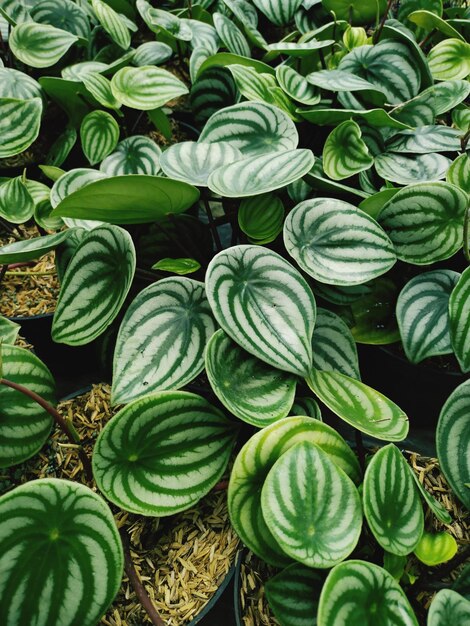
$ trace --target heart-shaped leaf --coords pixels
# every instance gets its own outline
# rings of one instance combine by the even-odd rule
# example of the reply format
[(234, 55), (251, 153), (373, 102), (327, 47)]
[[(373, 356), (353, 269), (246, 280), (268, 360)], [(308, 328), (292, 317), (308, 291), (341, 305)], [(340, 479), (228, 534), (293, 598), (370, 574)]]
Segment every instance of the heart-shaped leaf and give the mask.
[[(398, 258), (412, 264), (423, 265), (447, 259), (462, 247), (464, 217), (468, 200), (466, 194), (459, 188), (445, 182), (432, 182), (411, 185), (399, 191), (384, 207), (379, 215), (378, 220), (392, 241)], [(427, 211), (421, 210), (424, 205)]]
[(213, 16), (214, 25), (216, 29), (217, 33), (224, 45), (230, 52), (241, 56), (250, 57), (251, 55), (250, 47), (244, 35), (234, 22), (221, 13), (215, 12)]
[(321, 97), (319, 91), (312, 85), (307, 82), (306, 78), (294, 69), (286, 64), (281, 64), (276, 69), (276, 78), (279, 84), (286, 94), (295, 100), (303, 104), (312, 106), (317, 104), (320, 100)]
[(436, 533), (424, 532), (420, 541), (414, 551), (415, 556), (422, 562), (431, 567), (437, 566), (450, 560), (455, 556), (458, 550), (458, 546), (454, 537), (449, 533), (444, 531)]
[(112, 399), (114, 404), (125, 403), (149, 393), (180, 388), (195, 378), (204, 367), (204, 351), (206, 344), (216, 328), (202, 283), (186, 278), (177, 277), (163, 279), (141, 291), (127, 310), (121, 325), (117, 339), (114, 357)]
[(213, 192), (226, 197), (244, 197), (262, 194), (281, 188), (303, 177), (312, 167), (314, 163), (313, 153), (308, 149), (297, 149), (283, 152), (271, 153), (244, 158), (226, 166), (220, 167), (212, 172), (208, 180), (208, 186)]
[[(232, 423), (225, 418), (222, 413), (199, 395), (181, 392), (161, 392), (136, 400), (119, 411), (101, 432), (96, 442), (92, 459), (94, 476), (98, 486), (108, 499), (126, 510), (140, 515), (165, 516), (190, 508), (212, 489), (225, 471), (237, 433)], [(189, 426), (191, 435), (184, 434)]]
[(35, 260), (53, 250), (65, 240), (73, 231), (68, 230), (53, 234), (19, 241), (0, 247), (0, 265)]
[(111, 81), (111, 87), (114, 97), (122, 104), (131, 108), (141, 110), (152, 110), (161, 107), (171, 100), (188, 93), (188, 89), (182, 81), (166, 70), (153, 66), (125, 67), (119, 70), (113, 77)]
[(318, 308), (314, 331), (312, 340), (313, 362), (313, 366), (317, 369), (324, 371), (337, 371), (353, 378), (360, 379), (359, 365), (356, 345), (353, 337), (346, 323), (336, 314), (326, 309)]
[(453, 349), (463, 372), (470, 372), (470, 272), (470, 268), (467, 268), (461, 275), (450, 296), (449, 305), (450, 327), (450, 336)]
[(162, 154), (160, 162), (163, 172), (171, 178), (189, 183), (198, 186), (207, 186), (210, 174), (219, 167), (230, 164), (242, 158), (241, 152), (229, 142), (218, 142), (214, 144), (198, 142), (187, 141), (172, 145)]
[(323, 165), (324, 171), (328, 176), (334, 180), (341, 180), (349, 177), (361, 171), (367, 170), (373, 165), (374, 161), (369, 152), (367, 146), (361, 138), (361, 130), (358, 124), (352, 120), (347, 120), (335, 128), (328, 137), (324, 145), (323, 152)]
[(405, 594), (398, 583), (389, 573), (379, 566), (368, 562), (357, 560), (350, 560), (337, 566), (330, 572), (322, 589), (320, 597), (317, 621), (318, 626), (372, 626), (376, 624), (383, 626), (418, 626), (418, 622)]
[(20, 176), (6, 181), (0, 185), (0, 216), (15, 224), (21, 224), (29, 220), (33, 214), (35, 205), (30, 193), (22, 177)]
[(261, 558), (274, 565), (281, 566), (289, 561), (267, 527), (261, 509), (261, 489), (267, 475), (278, 458), (296, 443), (308, 441), (316, 444), (326, 452), (334, 463), (348, 474), (356, 484), (360, 479), (360, 470), (357, 458), (342, 437), (333, 429), (320, 421), (306, 417), (288, 417), (272, 424), (254, 435), (242, 448), (236, 459), (231, 473), (228, 491), (228, 504), (231, 521), (237, 533), (245, 545)]
[(12, 52), (18, 59), (27, 65), (36, 68), (50, 67), (59, 61), (62, 57), (79, 38), (74, 35), (66, 31), (47, 24), (42, 24), (29, 22), (19, 24), (12, 29), (8, 42)]
[[(282, 454), (269, 471), (263, 486), (261, 496), (261, 506), (264, 519), (271, 533), (287, 555), (309, 567), (320, 568), (330, 568), (346, 558), (352, 551), (358, 542), (362, 526), (362, 509), (359, 494), (353, 482), (329, 457), (319, 446), (310, 442), (299, 442)], [(324, 494), (328, 494), (327, 501)]]
[(436, 445), (439, 462), (443, 473), (457, 497), (458, 497), (470, 511), (470, 490), (467, 486), (470, 482), (470, 458), (468, 452), (470, 445), (470, 381), (466, 381), (454, 390), (442, 408), (440, 415), (436, 433)]
[(111, 114), (100, 110), (89, 113), (83, 120), (80, 129), (80, 134), (82, 149), (88, 161), (93, 165), (101, 161), (114, 150), (118, 142), (120, 130), (118, 124)]
[(307, 383), (320, 400), (342, 419), (359, 430), (378, 439), (389, 441), (402, 441), (407, 435), (409, 427), (407, 416), (397, 405), (377, 391), (357, 380), (337, 372), (312, 370), (307, 379)]
[(286, 113), (271, 105), (259, 102), (244, 102), (230, 107), (226, 107), (212, 116), (205, 125), (199, 138), (200, 142), (207, 143), (228, 142), (241, 151), (244, 156), (253, 156), (276, 152), (293, 150), (297, 147), (299, 139), (295, 125)]
[(10, 157), (20, 153), (29, 147), (38, 137), (41, 120), (43, 105), (41, 98), (37, 97), (28, 100), (9, 98), (0, 98), (0, 158)]
[(430, 606), (428, 615), (427, 626), (446, 626), (450, 624), (464, 624), (470, 622), (470, 601), (455, 591), (448, 589), (441, 589), (435, 596)]
[(365, 517), (372, 532), (379, 545), (386, 551), (399, 556), (404, 556), (413, 552), (421, 538), (424, 528), (424, 518), (423, 511), (417, 488), (409, 472), (407, 464), (397, 447), (392, 443), (375, 453), (366, 470), (363, 487), (363, 501)]
[(392, 137), (386, 144), (387, 151), (392, 152), (399, 152), (422, 154), (434, 152), (458, 151), (461, 145), (460, 140), (462, 134), (460, 130), (440, 125), (425, 125), (413, 130), (405, 130), (401, 131)]
[(110, 5), (101, 0), (90, 0), (95, 14), (99, 22), (105, 31), (120, 48), (126, 50), (130, 47), (131, 38), (126, 21), (121, 14), (117, 13)]
[[(41, 449), (48, 437), (52, 426), (52, 420), (49, 414), (34, 401), (22, 393), (0, 384), (0, 467), (8, 467), (19, 463), (33, 456)], [(53, 377), (45, 365), (31, 351), (14, 346), (3, 345), (1, 349), (2, 353), (2, 377), (13, 382), (23, 385), (43, 398), (51, 404), (55, 404), (55, 385)]]
[[(110, 509), (100, 496), (82, 484), (56, 479), (40, 479), (21, 485), (0, 498), (0, 565), (3, 575), (0, 584), (1, 597), (0, 620), (6, 626), (18, 624), (46, 624), (50, 626), (63, 626), (75, 624), (90, 626), (97, 623), (118, 592), (123, 574), (123, 550), (118, 530)], [(34, 588), (36, 593), (27, 593)]]
[(287, 25), (293, 18), (295, 13), (302, 3), (302, 0), (253, 0), (253, 2), (258, 9), (274, 24), (280, 26)]
[(70, 0), (40, 0), (31, 7), (31, 16), (35, 22), (51, 25), (69, 32), (83, 39), (88, 39), (90, 32), (90, 25), (88, 16), (85, 10)]
[(397, 301), (396, 313), (402, 341), (404, 349), (409, 360), (414, 363), (418, 363), (428, 357), (452, 353), (451, 337), (449, 330), (449, 299), (452, 291), (459, 280), (460, 274), (451, 270), (437, 270), (430, 272), (426, 272), (411, 279), (401, 291)]
[(88, 343), (100, 335), (116, 317), (128, 293), (134, 274), (136, 261), (134, 245), (128, 232), (116, 226), (104, 224), (89, 231), (76, 250), (67, 268), (62, 284), (53, 321), (51, 334), (54, 341), (71, 345), (82, 345)]
[(284, 240), (287, 251), (294, 258), (301, 268), (315, 279), (328, 284), (343, 285), (361, 284), (385, 273), (395, 264), (396, 258), (392, 244), (380, 226), (368, 215), (349, 203), (331, 198), (317, 198), (299, 203), (287, 216), (284, 226)]
[(264, 427), (288, 415), (294, 399), (296, 384), (296, 379), (293, 375), (273, 368), (247, 353), (228, 337), (223, 330), (218, 330), (207, 343), (205, 354), (205, 363), (207, 375), (212, 388), (219, 399), (230, 412), (241, 419), (260, 428)]
[(456, 80), (466, 78), (470, 72), (470, 44), (457, 38), (450, 38), (440, 42), (433, 47), (429, 53), (428, 58), (429, 69), (436, 80)]
[(207, 296), (214, 315), (222, 329), (243, 348), (261, 360), (275, 367), (304, 377), (310, 370), (312, 359), (311, 341), (316, 312), (314, 296), (304, 278), (284, 259), (274, 252), (254, 246), (243, 245), (233, 247), (221, 252), (214, 257), (208, 267), (206, 278)]
[(441, 180), (445, 177), (451, 163), (450, 159), (440, 154), (435, 153), (425, 154), (414, 154), (411, 156), (395, 153), (385, 153), (375, 156), (374, 163), (377, 172), (381, 177), (388, 181), (404, 185), (412, 184), (422, 182), (424, 183)]
[(148, 175), (156, 175), (160, 169), (161, 148), (149, 137), (141, 135), (136, 135), (125, 139), (118, 144), (115, 151), (102, 161), (100, 168), (107, 176), (115, 176), (135, 174)]

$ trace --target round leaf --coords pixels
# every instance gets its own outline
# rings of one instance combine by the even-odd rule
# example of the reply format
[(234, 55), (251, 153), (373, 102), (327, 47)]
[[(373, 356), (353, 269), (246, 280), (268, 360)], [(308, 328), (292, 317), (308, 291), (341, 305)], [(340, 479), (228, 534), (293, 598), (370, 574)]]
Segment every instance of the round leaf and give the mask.
[(0, 158), (5, 158), (19, 154), (28, 148), (38, 137), (43, 106), (42, 99), (38, 97), (28, 100), (9, 98), (0, 98)]
[(298, 563), (294, 563), (267, 581), (265, 585), (265, 592), (269, 605), (278, 621), (285, 626), (310, 626), (314, 624), (311, 616), (316, 616), (320, 591), (323, 581), (320, 573)]
[(159, 172), (160, 168), (161, 148), (149, 137), (140, 135), (136, 135), (125, 139), (118, 144), (115, 151), (102, 161), (100, 168), (107, 176), (115, 176), (135, 174), (148, 175), (155, 175)]
[(459, 39), (451, 38), (440, 42), (432, 48), (428, 56), (428, 61), (429, 67), (433, 76), (436, 80), (456, 80), (466, 78), (470, 73), (470, 44)]
[(104, 111), (94, 111), (85, 116), (80, 127), (80, 133), (82, 149), (88, 161), (93, 165), (101, 161), (115, 149), (119, 138), (120, 129), (115, 119), (108, 113)]
[(76, 36), (66, 31), (47, 24), (42, 24), (31, 22), (19, 24), (12, 29), (8, 42), (13, 53), (18, 59), (27, 65), (36, 68), (42, 68), (49, 67), (58, 62), (61, 58), (78, 39)]
[(352, 120), (347, 120), (334, 129), (327, 138), (323, 150), (323, 165), (324, 171), (328, 176), (334, 180), (341, 180), (349, 177), (361, 171), (369, 169), (375, 161), (369, 153), (367, 146), (361, 138), (361, 131), (359, 125)]
[(455, 539), (451, 534), (444, 531), (445, 532), (433, 533), (425, 532), (415, 549), (414, 553), (421, 562), (430, 567), (434, 567), (450, 560), (455, 556), (458, 550), (458, 545)]
[(171, 100), (188, 93), (188, 89), (181, 81), (168, 71), (154, 66), (144, 66), (136, 68), (126, 67), (119, 70), (113, 77), (111, 81), (111, 89), (114, 96), (120, 103), (131, 108), (141, 110), (152, 110), (161, 107)]

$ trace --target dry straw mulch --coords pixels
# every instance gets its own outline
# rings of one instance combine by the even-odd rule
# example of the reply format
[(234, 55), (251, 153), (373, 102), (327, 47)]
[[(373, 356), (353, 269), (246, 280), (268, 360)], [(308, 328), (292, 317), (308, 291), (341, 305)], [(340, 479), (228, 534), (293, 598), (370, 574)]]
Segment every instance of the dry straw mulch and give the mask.
[[(234, 563), (239, 543), (229, 521), (225, 491), (218, 491), (210, 494), (189, 510), (174, 516), (159, 519), (129, 514), (111, 505), (119, 529), (127, 530), (134, 565), (157, 609), (168, 626), (177, 626), (189, 623), (202, 609), (215, 593)], [(22, 464), (7, 470), (0, 470), (0, 493), (18, 485), (37, 478), (52, 477), (77, 480), (86, 484), (81, 462), (73, 447), (59, 430), (55, 429), (49, 441), (38, 455)], [(103, 427), (119, 408), (110, 406), (110, 386), (104, 385), (93, 385), (92, 390), (74, 399), (60, 403), (58, 408), (62, 415), (73, 424), (85, 444), (86, 451), (90, 455), (96, 438)], [(141, 626), (150, 622), (125, 575), (118, 596), (100, 623), (106, 626)]]

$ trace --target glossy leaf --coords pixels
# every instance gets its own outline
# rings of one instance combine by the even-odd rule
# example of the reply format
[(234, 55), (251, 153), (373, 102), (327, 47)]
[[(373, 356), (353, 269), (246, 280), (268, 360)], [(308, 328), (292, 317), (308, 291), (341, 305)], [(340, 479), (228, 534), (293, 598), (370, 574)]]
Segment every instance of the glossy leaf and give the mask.
[(316, 312), (315, 300), (309, 286), (300, 274), (279, 255), (267, 249), (244, 245), (230, 248), (221, 252), (214, 257), (208, 267), (206, 278), (207, 297), (215, 317), (222, 329), (243, 348), (266, 363), (285, 371), (304, 376), (310, 371), (312, 357), (311, 342)]
[(53, 250), (65, 240), (71, 232), (67, 230), (58, 233), (19, 241), (0, 247), (0, 265), (35, 260)]
[(179, 389), (192, 380), (201, 372), (204, 366), (204, 351), (206, 344), (216, 328), (205, 293), (203, 284), (187, 278), (171, 277), (159, 281), (147, 287), (138, 294), (127, 310), (119, 330), (114, 356), (112, 398), (114, 404), (127, 403), (144, 395), (158, 391)]
[[(175, 391), (158, 393), (136, 400), (119, 411), (101, 432), (96, 442), (92, 459), (94, 476), (100, 490), (111, 501), (125, 510), (139, 514), (159, 517), (173, 514), (191, 507), (212, 489), (225, 471), (237, 432), (232, 423), (218, 410), (201, 397), (187, 392)], [(183, 435), (188, 426), (191, 432), (190, 436)]]
[(113, 116), (104, 111), (93, 111), (86, 116), (83, 120), (80, 129), (80, 133), (82, 149), (88, 161), (93, 165), (101, 161), (114, 150), (118, 142), (120, 130), (119, 126)]
[(117, 176), (134, 174), (149, 175), (157, 175), (160, 169), (161, 148), (149, 137), (141, 135), (136, 135), (122, 140), (117, 146), (115, 151), (105, 158), (100, 165), (100, 170), (109, 176)]
[(365, 213), (348, 203), (331, 198), (317, 198), (299, 203), (287, 216), (284, 227), (284, 240), (287, 251), (292, 256), (302, 269), (315, 279), (328, 284), (343, 285), (361, 284), (383, 274), (395, 264), (396, 258), (391, 242), (377, 223)]
[[(0, 586), (2, 601), (0, 608), (0, 620), (6, 626), (19, 624), (46, 624), (52, 626), (92, 625), (98, 621), (118, 592), (122, 580), (124, 556), (120, 537), (110, 509), (100, 496), (82, 484), (56, 479), (38, 479), (18, 487), (0, 497), (0, 566), (3, 574)], [(36, 593), (27, 593), (34, 588)]]
[(339, 125), (331, 132), (326, 141), (323, 150), (323, 165), (324, 171), (328, 176), (334, 180), (341, 180), (349, 177), (361, 171), (369, 169), (374, 162), (365, 143), (361, 138), (361, 131), (359, 125), (352, 120), (348, 120)]
[(431, 495), (424, 487), (421, 483), (414, 470), (408, 465), (410, 475), (413, 477), (418, 488), (420, 494), (422, 498), (432, 512), (436, 518), (444, 524), (452, 524), (452, 517), (443, 504)]
[(0, 185), (0, 216), (15, 224), (22, 224), (30, 219), (34, 212), (34, 202), (22, 177), (21, 176), (10, 179)]
[(28, 100), (9, 98), (0, 98), (0, 158), (6, 158), (20, 153), (29, 147), (38, 137), (43, 106), (41, 98), (38, 97)]
[(412, 184), (421, 182), (425, 183), (444, 179), (452, 161), (443, 155), (435, 153), (425, 154), (415, 154), (408, 156), (398, 153), (386, 152), (375, 156), (374, 163), (377, 172), (381, 177), (388, 181), (402, 185)]
[(160, 65), (166, 62), (173, 54), (172, 48), (167, 44), (157, 41), (148, 41), (137, 47), (132, 58), (132, 63), (137, 66)]
[(428, 615), (427, 626), (445, 626), (449, 624), (464, 624), (470, 621), (470, 601), (455, 591), (448, 589), (441, 589), (435, 596), (431, 604)]
[(0, 67), (0, 98), (9, 98), (21, 100), (29, 100), (33, 98), (43, 98), (43, 92), (39, 83), (33, 78), (27, 74), (15, 69), (11, 68)]
[(68, 156), (75, 145), (77, 140), (77, 131), (73, 128), (67, 128), (52, 145), (47, 155), (46, 162), (48, 166), (60, 168)]
[(206, 371), (211, 387), (224, 406), (234, 415), (246, 422), (262, 428), (288, 415), (294, 399), (296, 384), (296, 378), (291, 374), (275, 369), (249, 354), (228, 337), (222, 329), (215, 333), (207, 344), (205, 355), (205, 363)]
[(247, 198), (241, 201), (238, 212), (238, 220), (240, 229), (253, 241), (258, 240), (268, 240), (273, 241), (282, 230), (285, 212), (284, 206), (280, 198), (269, 192), (268, 194)]
[(243, 34), (233, 21), (232, 21), (221, 13), (215, 12), (213, 16), (214, 25), (221, 40), (225, 46), (231, 53), (247, 57), (251, 56), (250, 47)]
[(317, 104), (320, 100), (320, 93), (315, 87), (307, 82), (306, 78), (294, 69), (286, 64), (281, 64), (276, 69), (276, 77), (279, 84), (286, 94), (295, 100), (303, 104), (312, 106)]
[(101, 225), (90, 231), (78, 246), (68, 266), (62, 282), (61, 289), (54, 316), (51, 333), (54, 341), (71, 345), (82, 345), (88, 343), (100, 335), (116, 317), (128, 293), (135, 272), (135, 250), (130, 234), (117, 226), (109, 225)]
[(108, 68), (108, 64), (96, 61), (84, 61), (65, 67), (61, 72), (62, 78), (68, 81), (81, 82), (88, 76), (102, 72)]
[(284, 91), (277, 86), (276, 79), (271, 74), (265, 73), (258, 73), (255, 69), (241, 65), (230, 65), (226, 67), (232, 74), (239, 92), (246, 98), (251, 101), (262, 101), (273, 105), (285, 111), (291, 118), (296, 119), (294, 105)]
[(265, 585), (265, 592), (269, 605), (280, 624), (284, 626), (315, 626), (320, 590), (323, 583), (323, 578), (320, 573), (298, 563), (294, 563), (268, 580)]
[(218, 67), (212, 67), (204, 71), (204, 72), (194, 83), (191, 89), (190, 99), (191, 107), (195, 120), (202, 122), (207, 121), (214, 113), (223, 108), (234, 104), (237, 100), (237, 90), (230, 72)]
[(347, 325), (338, 315), (324, 308), (318, 308), (314, 331), (312, 340), (313, 362), (314, 368), (323, 371), (337, 371), (353, 378), (360, 379), (359, 365), (356, 344)]
[(446, 181), (459, 187), (470, 195), (470, 157), (465, 153), (459, 156), (450, 166), (447, 171)]
[(414, 551), (415, 556), (426, 565), (432, 567), (442, 564), (452, 559), (456, 554), (458, 550), (458, 546), (454, 537), (449, 533), (444, 531), (439, 533), (424, 532), (423, 536)]
[(121, 104), (113, 95), (111, 87), (111, 83), (106, 77), (96, 73), (90, 73), (82, 78), (82, 82), (88, 91), (102, 106), (116, 110), (121, 107)]
[(322, 417), (320, 408), (317, 402), (314, 398), (310, 397), (296, 397), (293, 405), (290, 411), (290, 415), (295, 416), (308, 416), (315, 419), (322, 421)]
[(47, 24), (41, 24), (30, 22), (19, 24), (12, 29), (8, 43), (15, 57), (27, 65), (36, 68), (42, 68), (49, 67), (58, 62), (69, 49), (78, 39), (75, 35), (65, 30), (59, 29)]
[(466, 78), (470, 73), (470, 44), (459, 39), (451, 38), (442, 41), (434, 46), (431, 50), (428, 56), (428, 65), (435, 80), (457, 80)]
[(38, 0), (31, 8), (31, 15), (35, 22), (45, 24), (49, 24), (57, 28), (70, 32), (80, 38), (87, 39), (90, 34), (90, 23), (86, 12), (74, 2), (70, 0)]
[(467, 268), (462, 274), (450, 295), (449, 306), (449, 321), (450, 337), (453, 349), (463, 372), (470, 372), (470, 268)]
[(459, 151), (460, 147), (461, 132), (459, 130), (440, 125), (425, 125), (413, 130), (405, 130), (401, 131), (392, 137), (387, 143), (387, 151), (394, 152), (400, 152), (422, 154), (433, 152)]
[(120, 103), (131, 108), (141, 110), (152, 110), (161, 107), (171, 100), (188, 93), (188, 89), (182, 81), (166, 70), (153, 66), (125, 67), (119, 70), (113, 77), (111, 81), (111, 89), (114, 96)]
[(201, 264), (194, 259), (188, 258), (163, 258), (152, 266), (152, 269), (183, 275), (192, 273), (197, 271), (201, 268)]
[(127, 24), (124, 18), (105, 2), (101, 0), (90, 0), (94, 11), (99, 22), (105, 31), (118, 46), (126, 51), (129, 48), (131, 39)]
[[(350, 92), (357, 91), (376, 92), (375, 97), (379, 94), (382, 94), (381, 88), (375, 85), (364, 78), (346, 70), (336, 69), (332, 70), (321, 70), (311, 73), (306, 76), (306, 80), (311, 84), (326, 90), (338, 92)], [(381, 101), (384, 102), (384, 96)]]
[(312, 109), (298, 109), (298, 113), (313, 124), (335, 126), (347, 120), (354, 118), (359, 120), (363, 120), (369, 124), (381, 128), (389, 128), (406, 129), (410, 126), (401, 122), (390, 116), (385, 110), (376, 108), (367, 110), (343, 109), (314, 108)]
[(253, 2), (258, 9), (274, 24), (278, 26), (287, 25), (293, 18), (295, 13), (302, 3), (302, 0), (253, 0)]
[(0, 316), (0, 341), (2, 345), (9, 344), (14, 345), (17, 339), (21, 326), (5, 317)]
[(268, 52), (283, 54), (294, 57), (306, 57), (310, 56), (320, 49), (329, 47), (334, 44), (334, 40), (319, 40), (312, 39), (304, 42), (289, 42), (283, 41), (267, 45), (266, 48)]

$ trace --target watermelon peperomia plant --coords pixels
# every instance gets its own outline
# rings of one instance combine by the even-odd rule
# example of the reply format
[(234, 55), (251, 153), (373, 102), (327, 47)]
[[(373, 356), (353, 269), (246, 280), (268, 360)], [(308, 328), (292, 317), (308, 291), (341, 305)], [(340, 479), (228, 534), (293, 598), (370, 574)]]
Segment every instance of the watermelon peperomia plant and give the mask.
[[(109, 332), (114, 350), (111, 402), (123, 406), (101, 432), (90, 460), (54, 407), (54, 380), (36, 356), (14, 345), (15, 329), (0, 319), (3, 342), (0, 393), (0, 467), (15, 466), (37, 454), (48, 438), (54, 419), (67, 432), (103, 497), (83, 485), (43, 479), (0, 496), (0, 535), (5, 575), (0, 581), (0, 623), (93, 626), (116, 594), (123, 567), (121, 543), (105, 500), (137, 515), (167, 516), (190, 507), (213, 488), (227, 468), (243, 420), (252, 430), (234, 460), (227, 492), (231, 520), (240, 538), (258, 557), (283, 570), (267, 583), (267, 596), (281, 626), (413, 626), (423, 621), (406, 568), (414, 555), (430, 568), (452, 558), (456, 547), (447, 533), (426, 533), (421, 499), (443, 525), (451, 522), (449, 514), (419, 483), (396, 444), (404, 441), (415, 417), (362, 381), (356, 344), (400, 344), (411, 363), (450, 354), (465, 375), (470, 371), (469, 273), (470, 89), (470, 9), (461, 1), (389, 0), (211, 0), (152, 3), (145, 0), (0, 0), (2, 34), (0, 81), (0, 230), (16, 241), (0, 247), (0, 282), (11, 264), (27, 264), (54, 250), (61, 287), (52, 327), (52, 340), (74, 346), (87, 344)], [(454, 391), (442, 409), (435, 436), (443, 474), (462, 503), (469, 509), (470, 397), (467, 380)], [(426, 626), (465, 622), (469, 602), (455, 590), (442, 589), (431, 604)], [(357, 451), (321, 416), (356, 429)], [(386, 444), (365, 463), (360, 432)], [(35, 221), (40, 237), (23, 240), (21, 226)], [(37, 590), (33, 603), (24, 602), (30, 588)]]

